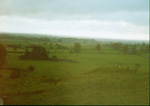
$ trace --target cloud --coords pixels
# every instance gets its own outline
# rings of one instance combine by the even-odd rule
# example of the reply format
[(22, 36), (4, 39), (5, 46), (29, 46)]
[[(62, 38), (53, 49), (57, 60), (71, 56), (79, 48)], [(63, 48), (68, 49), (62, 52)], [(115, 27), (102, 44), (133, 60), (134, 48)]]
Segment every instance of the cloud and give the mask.
[(148, 11), (149, 7), (149, 0), (125, 0), (127, 1), (121, 0), (84, 0), (43, 0), (29, 0), (31, 1), (25, 0), (0, 0), (0, 5), (5, 9), (11, 8), (10, 12), (14, 12), (19, 13), (20, 11), (23, 12), (28, 12), (30, 15), (30, 11), (29, 10), (35, 11), (35, 13), (46, 11), (48, 12), (63, 13), (74, 14), (83, 13), (104, 12), (129, 11)]
[(0, 15), (3, 16), (19, 16), (23, 17), (40, 19), (55, 20), (76, 20), (93, 19), (100, 20), (119, 21), (126, 21), (131, 22), (138, 25), (148, 25), (149, 21), (149, 0), (0, 0)]
[(92, 20), (79, 20), (81, 21), (73, 20), (64, 21), (58, 20), (50, 20), (52, 21), (46, 20), (42, 20), (23, 18), (17, 18), (9, 17), (3, 16), (5, 17), (1, 17), (0, 20), (2, 20), (0, 23), (0, 31), (11, 32), (30, 33), (48, 34), (61, 35), (78, 37), (101, 38), (114, 38), (127, 39), (131, 39), (148, 40), (149, 36), (149, 30), (147, 26), (137, 26), (133, 24), (122, 21), (123, 22), (112, 22), (108, 21)]
[(43, 33), (59, 35), (63, 35), (81, 37), (94, 37), (111, 38), (134, 39), (144, 39), (149, 40), (149, 0), (0, 0), (0, 31), (5, 32), (10, 32), (33, 33)]

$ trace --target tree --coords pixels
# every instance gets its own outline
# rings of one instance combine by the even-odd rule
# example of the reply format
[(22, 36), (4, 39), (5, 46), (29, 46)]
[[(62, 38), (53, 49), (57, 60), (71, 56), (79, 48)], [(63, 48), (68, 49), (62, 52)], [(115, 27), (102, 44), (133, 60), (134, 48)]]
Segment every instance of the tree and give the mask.
[(62, 42), (62, 39), (59, 39), (56, 41), (61, 42)]
[(47, 55), (49, 55), (45, 48), (40, 46), (33, 46), (32, 51), (33, 52), (29, 52), (27, 48), (26, 51), (24, 55), (19, 57), (22, 59), (30, 59), (41, 60), (45, 60), (49, 59), (49, 56)]
[(143, 47), (147, 46), (146, 45), (143, 41), (142, 46)]
[(122, 48), (123, 44), (121, 43), (114, 43), (111, 45), (113, 49), (118, 50), (120, 50)]
[(76, 42), (74, 45), (74, 52), (79, 53), (81, 49), (81, 47), (80, 43)]
[(129, 46), (128, 45), (124, 45), (123, 50), (124, 53), (127, 53), (129, 50)]
[(98, 43), (97, 42), (96, 48), (97, 50), (101, 50), (101, 45)]
[(5, 48), (1, 43), (0, 46), (0, 70), (2, 68), (5, 63), (5, 59), (7, 54), (7, 52)]
[(146, 52), (149, 52), (150, 48), (149, 50), (150, 46), (149, 45), (150, 44), (146, 45)]
[(40, 46), (34, 46), (32, 50), (32, 54), (33, 58), (38, 59), (48, 59), (48, 54), (45, 48)]
[(136, 45), (137, 44), (133, 45), (131, 51), (132, 49), (132, 54), (136, 54), (137, 53), (137, 49)]
[(146, 52), (146, 44), (144, 43), (143, 42), (140, 48), (139, 49), (140, 54), (141, 53)]

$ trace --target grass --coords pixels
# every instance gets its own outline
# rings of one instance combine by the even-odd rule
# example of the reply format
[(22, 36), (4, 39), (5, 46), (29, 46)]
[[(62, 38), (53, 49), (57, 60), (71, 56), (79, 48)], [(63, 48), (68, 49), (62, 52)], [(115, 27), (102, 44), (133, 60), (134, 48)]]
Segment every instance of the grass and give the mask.
[[(59, 58), (73, 60), (78, 61), (78, 63), (64, 62), (41, 61), (33, 60), (20, 60), (19, 57), (22, 53), (9, 53), (7, 56), (7, 63), (6, 67), (18, 67), (22, 70), (21, 73), (21, 77), (18, 79), (10, 79), (9, 76), (12, 70), (1, 70), (0, 73), (1, 77), (0, 78), (0, 95), (8, 95), (8, 103), (16, 105), (30, 104), (31, 105), (35, 104), (44, 105), (48, 104), (53, 105), (66, 105), (70, 104), (77, 105), (149, 105), (149, 59), (142, 56), (147, 56), (147, 54), (139, 55), (134, 55), (124, 54), (118, 51), (105, 47), (100, 51), (95, 50), (93, 45), (89, 47), (90, 46), (83, 44), (81, 53), (75, 54), (76, 53), (70, 54), (68, 50), (58, 49), (54, 47), (55, 49), (50, 50), (48, 45), (42, 45), (51, 51), (49, 55), (51, 57), (55, 55)], [(32, 64), (35, 68), (34, 72), (25, 71)], [(138, 63), (142, 66), (137, 70), (135, 72), (135, 64)], [(68, 47), (74, 46), (68, 43)], [(14, 43), (14, 41), (9, 41), (9, 43)], [(122, 65), (119, 69), (118, 65)], [(67, 44), (62, 44), (66, 46)], [(129, 70), (126, 69), (129, 67)]]

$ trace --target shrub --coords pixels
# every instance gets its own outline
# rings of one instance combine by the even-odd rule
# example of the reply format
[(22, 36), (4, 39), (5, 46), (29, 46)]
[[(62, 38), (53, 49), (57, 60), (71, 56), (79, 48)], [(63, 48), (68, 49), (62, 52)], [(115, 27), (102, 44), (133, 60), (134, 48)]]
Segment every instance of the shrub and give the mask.
[(35, 67), (31, 65), (31, 66), (28, 67), (28, 71), (29, 69), (32, 73), (33, 71), (35, 68)]
[(58, 60), (57, 56), (53, 56), (52, 59), (52, 61), (57, 61)]
[(98, 50), (101, 50), (101, 45), (98, 43), (96, 46), (97, 51)]
[(80, 42), (79, 44), (78, 42), (74, 44), (74, 52), (79, 53), (81, 49), (81, 47)]

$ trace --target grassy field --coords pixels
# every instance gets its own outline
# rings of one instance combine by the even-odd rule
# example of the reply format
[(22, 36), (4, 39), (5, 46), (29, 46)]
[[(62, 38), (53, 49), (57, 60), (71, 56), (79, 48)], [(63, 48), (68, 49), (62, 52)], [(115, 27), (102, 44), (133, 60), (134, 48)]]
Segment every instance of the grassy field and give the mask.
[[(17, 105), (28, 104), (35, 104), (44, 105), (48, 104), (55, 105), (66, 105), (70, 104), (77, 105), (135, 105), (149, 105), (149, 61), (148, 54), (137, 55), (125, 54), (121, 52), (107, 47), (103, 47), (102, 50), (98, 51), (94, 49), (95, 44), (81, 44), (82, 48), (80, 53), (69, 53), (69, 49), (57, 49), (55, 45), (52, 45), (53, 49), (50, 49), (48, 44), (44, 46), (43, 42), (32, 42), (24, 43), (23, 41), (7, 40), (0, 40), (4, 45), (17, 43), (16, 44), (20, 43), (25, 46), (29, 44), (37, 44), (46, 48), (50, 52), (48, 57), (56, 56), (61, 59), (67, 59), (77, 61), (76, 63), (71, 62), (61, 61), (56, 62), (45, 60), (20, 60), (19, 56), (24, 53), (8, 53), (7, 58), (7, 62), (6, 67), (9, 68), (19, 67), (22, 71), (21, 72), (21, 77), (18, 79), (10, 79), (9, 77), (12, 71), (13, 70), (6, 69), (0, 70), (0, 95), (6, 95), (8, 98), (8, 103)], [(25, 70), (32, 64), (36, 69), (32, 72)], [(59, 43), (59, 44), (67, 46), (69, 48), (73, 47), (73, 44)], [(135, 64), (139, 63), (138, 64), (142, 65), (135, 71)], [(13, 51), (12, 49), (7, 47), (7, 51)], [(16, 51), (25, 51), (25, 49), (19, 49)], [(126, 68), (129, 67), (129, 69)]]

